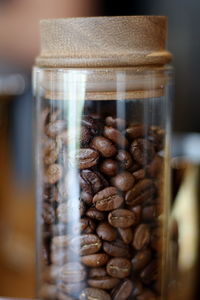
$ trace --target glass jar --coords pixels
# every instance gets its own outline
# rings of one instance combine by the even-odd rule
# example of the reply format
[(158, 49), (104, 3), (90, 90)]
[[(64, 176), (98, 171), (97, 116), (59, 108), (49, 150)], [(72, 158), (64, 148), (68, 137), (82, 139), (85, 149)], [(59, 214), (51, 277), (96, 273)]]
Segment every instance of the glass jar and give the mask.
[(169, 62), (171, 55), (164, 49), (166, 21), (164, 17), (132, 17), (106, 17), (54, 20), (42, 21), (42, 50), (34, 69), (34, 90), (36, 105), (36, 165), (37, 209), (37, 264), (38, 294), (43, 299), (52, 299), (69, 300), (73, 299), (118, 300), (134, 299), (139, 300), (167, 299), (166, 294), (167, 269), (166, 269), (168, 230), (169, 178), (170, 114), (170, 93), (172, 69), (164, 64)]

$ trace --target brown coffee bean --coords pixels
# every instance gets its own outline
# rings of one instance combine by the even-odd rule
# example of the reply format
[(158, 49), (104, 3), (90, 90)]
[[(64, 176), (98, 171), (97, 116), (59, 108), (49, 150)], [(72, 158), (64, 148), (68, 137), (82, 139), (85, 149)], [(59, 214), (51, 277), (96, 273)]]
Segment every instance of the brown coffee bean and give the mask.
[(41, 276), (43, 281), (47, 282), (48, 283), (56, 283), (57, 278), (59, 274), (60, 268), (60, 267), (53, 265), (49, 265), (51, 266), (45, 266), (44, 270), (42, 272)]
[(85, 265), (89, 267), (100, 267), (106, 265), (109, 259), (109, 256), (107, 254), (103, 253), (95, 253), (97, 254), (93, 254), (84, 256), (81, 257), (81, 262)]
[(145, 222), (150, 222), (154, 220), (155, 220), (155, 219), (157, 216), (156, 207), (152, 205), (150, 206), (145, 206), (142, 211), (142, 220)]
[(120, 285), (115, 288), (112, 292), (112, 299), (115, 300), (127, 300), (131, 293), (133, 289), (133, 284), (131, 280), (127, 279), (123, 280), (125, 281), (122, 281)]
[(146, 224), (141, 224), (135, 229), (133, 241), (133, 246), (136, 250), (140, 250), (147, 246), (150, 242), (150, 238), (151, 238), (149, 226)]
[(70, 242), (70, 248), (75, 252), (81, 255), (86, 255), (93, 254), (99, 251), (102, 245), (102, 243), (98, 236), (94, 234), (83, 234), (83, 235), (72, 238)]
[(138, 206), (131, 207), (131, 211), (133, 211), (135, 215), (135, 224), (136, 224), (140, 223), (142, 212), (142, 207), (138, 205)]
[(161, 128), (157, 126), (151, 126), (149, 129), (149, 137), (148, 137), (150, 141), (154, 143), (156, 150), (159, 151), (163, 149), (164, 143), (164, 139), (165, 131)]
[(147, 130), (148, 130), (146, 126), (141, 124), (134, 124), (136, 125), (132, 125), (132, 126), (127, 128), (126, 130), (126, 134), (128, 138), (133, 139), (139, 138), (144, 136), (147, 132)]
[(44, 157), (43, 159), (44, 163), (48, 165), (51, 164), (55, 163), (58, 158), (58, 151), (55, 149), (46, 149), (48, 150), (44, 151)]
[(66, 248), (70, 245), (69, 244), (70, 239), (68, 235), (62, 235), (58, 236), (54, 236), (52, 239), (52, 249), (61, 249)]
[(61, 165), (57, 164), (52, 164), (48, 166), (45, 172), (46, 181), (45, 179), (45, 181), (50, 184), (54, 184), (55, 183), (61, 179), (63, 173), (63, 169)]
[(79, 300), (111, 300), (111, 298), (109, 294), (103, 290), (102, 289), (92, 288), (87, 288), (85, 289), (84, 289), (81, 293), (79, 297)]
[(144, 179), (142, 180), (141, 180), (137, 183), (136, 183), (132, 189), (127, 192), (125, 196), (125, 200), (128, 205), (135, 206), (139, 204), (141, 204), (147, 200), (151, 197), (153, 197), (155, 190), (155, 188), (152, 180), (148, 179)]
[(57, 283), (57, 287), (58, 291), (63, 293), (66, 294), (70, 294), (70, 296), (77, 297), (78, 297), (81, 291), (86, 287), (86, 283), (84, 282), (79, 282), (77, 285), (77, 282), (73, 283), (68, 283), (64, 282), (60, 281), (62, 282)]
[(56, 120), (54, 121), (49, 123), (46, 127), (46, 134), (51, 137), (54, 138), (67, 129), (67, 121), (65, 120)]
[(99, 192), (94, 196), (93, 201), (97, 210), (102, 211), (108, 211), (112, 210), (121, 206), (124, 200), (122, 196), (119, 195), (116, 188), (114, 187), (108, 187), (103, 190)]
[(55, 201), (58, 201), (58, 191), (55, 185), (51, 185), (47, 184), (48, 185), (44, 185), (43, 192), (43, 196), (42, 194), (43, 200), (43, 202), (47, 202), (52, 203)]
[(105, 290), (114, 288), (119, 282), (119, 279), (108, 276), (104, 276), (104, 277), (91, 278), (87, 281), (89, 286), (96, 288), (99, 288)]
[(105, 137), (101, 136), (96, 136), (98, 137), (94, 137), (90, 144), (92, 148), (99, 151), (103, 157), (110, 157), (115, 156), (116, 152), (117, 154), (117, 150), (116, 148), (110, 140)]
[(144, 169), (140, 169), (134, 172), (133, 173), (134, 178), (137, 180), (139, 180), (144, 179), (146, 174)]
[(120, 167), (123, 169), (129, 169), (132, 165), (133, 161), (131, 156), (130, 153), (124, 150), (119, 150), (117, 155), (116, 158), (120, 163)]
[(80, 232), (83, 233), (93, 233), (95, 230), (96, 226), (94, 221), (89, 218), (81, 218), (79, 222), (81, 223), (77, 224), (73, 224), (72, 229), (73, 227), (72, 232), (75, 234), (79, 234)]
[(88, 277), (91, 278), (96, 278), (108, 276), (107, 275), (106, 269), (102, 267), (97, 267), (99, 268), (92, 268), (89, 270)]
[(141, 294), (137, 296), (136, 300), (156, 300), (157, 298), (156, 296), (151, 290), (145, 289)]
[(126, 148), (128, 145), (128, 141), (124, 135), (119, 131), (116, 129), (112, 127), (105, 126), (104, 129), (104, 136), (112, 141), (118, 145), (123, 148)]
[(44, 223), (49, 224), (53, 224), (55, 221), (55, 213), (54, 208), (51, 206), (52, 205), (46, 202), (44, 202), (43, 205), (42, 212), (42, 216)]
[(119, 240), (117, 240), (113, 242), (103, 242), (103, 249), (108, 255), (118, 257), (128, 257), (130, 256), (129, 247), (121, 241)]
[(64, 223), (66, 223), (73, 222), (74, 216), (71, 212), (72, 211), (77, 211), (79, 208), (79, 213), (82, 217), (85, 212), (85, 204), (81, 201), (74, 199), (71, 201), (67, 201), (69, 202), (59, 204), (59, 205), (57, 208), (57, 215), (60, 221)]
[(155, 177), (159, 175), (160, 174), (161, 176), (162, 168), (162, 167), (164, 163), (163, 158), (158, 155), (156, 155), (149, 165), (148, 165), (146, 169), (147, 173), (150, 177)]
[(118, 231), (121, 237), (121, 238), (125, 244), (130, 244), (132, 242), (133, 238), (133, 232), (131, 228), (129, 227), (127, 228), (118, 228)]
[(133, 187), (135, 180), (132, 174), (127, 171), (125, 171), (120, 173), (111, 179), (111, 183), (118, 189), (122, 191), (127, 191), (131, 189)]
[(120, 118), (113, 118), (112, 116), (108, 116), (107, 118), (106, 116), (105, 122), (107, 126), (109, 126), (117, 128), (120, 130), (120, 129), (124, 129), (126, 125), (126, 121), (124, 119)]
[(60, 269), (59, 279), (65, 282), (70, 282), (72, 283), (79, 282), (83, 281), (86, 277), (86, 273), (85, 269), (80, 263), (76, 262), (70, 262), (66, 264)]
[(100, 223), (97, 228), (96, 231), (98, 235), (102, 240), (111, 241), (115, 240), (117, 236), (117, 232), (116, 229), (115, 229), (106, 222), (102, 222), (104, 223)]
[(153, 229), (151, 233), (151, 246), (154, 250), (159, 251), (161, 248), (162, 250), (162, 229), (161, 227), (157, 227)]
[(108, 218), (109, 223), (114, 227), (119, 228), (127, 228), (135, 224), (135, 215), (132, 211), (125, 209), (116, 209), (109, 213)]
[(99, 167), (100, 171), (106, 175), (111, 176), (115, 176), (117, 174), (118, 166), (117, 162), (115, 160), (111, 159), (105, 159), (100, 165)]
[(135, 296), (136, 297), (143, 293), (144, 289), (143, 285), (141, 281), (142, 280), (137, 279), (134, 279), (133, 284), (133, 290), (132, 295), (134, 298), (135, 300)]
[(104, 186), (105, 178), (103, 182), (102, 174), (101, 176), (99, 173), (89, 170), (83, 170), (81, 173), (81, 177), (82, 177), (86, 184), (90, 186), (93, 193), (96, 193), (101, 190)]
[(124, 278), (129, 276), (131, 271), (131, 264), (129, 260), (125, 258), (111, 258), (106, 267), (107, 273), (111, 276), (117, 278)]
[(104, 212), (102, 212), (93, 207), (89, 208), (86, 212), (85, 215), (90, 218), (96, 220), (101, 221), (105, 219), (105, 215)]
[(138, 252), (136, 254), (132, 260), (133, 273), (135, 271), (143, 270), (142, 269), (150, 262), (152, 255), (151, 250), (147, 249), (143, 249), (145, 250), (141, 250)]
[(92, 193), (88, 193), (88, 192), (83, 190), (83, 191), (80, 192), (80, 199), (84, 201), (84, 203), (88, 204), (92, 204), (92, 201), (93, 197)]
[(76, 158), (79, 162), (79, 166), (81, 170), (84, 169), (86, 169), (96, 165), (98, 161), (99, 157), (99, 156), (98, 152), (92, 149), (88, 148), (83, 148), (79, 150), (79, 154), (76, 155)]
[(145, 165), (151, 161), (152, 161), (153, 158), (155, 154), (154, 144), (149, 141), (144, 139), (137, 139), (133, 141), (130, 147), (130, 151), (135, 161), (141, 165)]
[(81, 126), (80, 131), (80, 142), (82, 147), (87, 146), (92, 138), (92, 136), (90, 132), (89, 128), (88, 128), (85, 126)]

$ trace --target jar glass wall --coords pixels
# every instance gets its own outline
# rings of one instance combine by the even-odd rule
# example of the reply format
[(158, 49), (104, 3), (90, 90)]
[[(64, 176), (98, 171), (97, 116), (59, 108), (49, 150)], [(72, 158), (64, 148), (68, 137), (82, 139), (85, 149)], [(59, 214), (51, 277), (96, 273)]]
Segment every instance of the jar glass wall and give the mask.
[(38, 286), (39, 296), (43, 299), (112, 299), (119, 300), (166, 299), (166, 280), (167, 238), (169, 191), (170, 102), (171, 76), (172, 70), (168, 68), (147, 68), (105, 69), (50, 69), (34, 68), (34, 90), (36, 106), (36, 137), (37, 211), (37, 246)]

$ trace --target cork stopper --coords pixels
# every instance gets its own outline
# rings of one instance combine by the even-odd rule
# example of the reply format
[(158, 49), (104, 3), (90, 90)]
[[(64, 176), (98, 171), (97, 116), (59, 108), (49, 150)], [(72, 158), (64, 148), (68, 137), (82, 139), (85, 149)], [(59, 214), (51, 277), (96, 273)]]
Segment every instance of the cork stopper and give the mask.
[(113, 17), (95, 17), (42, 20), (40, 24), (41, 28), (41, 51), (36, 60), (36, 65), (40, 67), (45, 67), (83, 68), (128, 67), (154, 65), (161, 66), (170, 62), (171, 58), (171, 54), (165, 49), (166, 41), (166, 18), (162, 16), (115, 16)]

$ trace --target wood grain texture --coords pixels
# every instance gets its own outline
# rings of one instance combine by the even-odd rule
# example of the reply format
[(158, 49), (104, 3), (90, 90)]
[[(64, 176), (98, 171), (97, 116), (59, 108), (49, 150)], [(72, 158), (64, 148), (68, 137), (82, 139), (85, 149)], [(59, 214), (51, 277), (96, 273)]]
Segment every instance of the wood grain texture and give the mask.
[(171, 54), (165, 49), (166, 33), (166, 18), (161, 16), (117, 16), (113, 17), (101, 17), (73, 18), (46, 20), (41, 20), (41, 52), (36, 61), (36, 65), (43, 67), (97, 67), (125, 67), (147, 65), (163, 65), (170, 62), (171, 58)]

